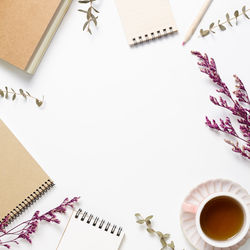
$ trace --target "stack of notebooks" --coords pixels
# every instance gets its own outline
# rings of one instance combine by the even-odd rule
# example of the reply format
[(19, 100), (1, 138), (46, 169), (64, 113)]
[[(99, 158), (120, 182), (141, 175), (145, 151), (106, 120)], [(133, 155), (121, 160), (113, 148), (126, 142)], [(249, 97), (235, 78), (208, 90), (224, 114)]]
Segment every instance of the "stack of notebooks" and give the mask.
[(0, 0), (0, 58), (30, 74), (34, 73), (42, 58), (48, 46), (72, 1), (73, 0), (41, 0), (43, 1), (35, 0)]

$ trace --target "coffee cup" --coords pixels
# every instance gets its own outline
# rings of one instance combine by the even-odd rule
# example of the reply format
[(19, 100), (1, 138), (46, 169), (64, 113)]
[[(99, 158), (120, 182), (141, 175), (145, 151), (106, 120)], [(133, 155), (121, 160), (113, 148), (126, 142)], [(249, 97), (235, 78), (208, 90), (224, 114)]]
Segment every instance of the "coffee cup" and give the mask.
[[(210, 195), (203, 200), (199, 205), (195, 205), (184, 202), (182, 208), (184, 212), (195, 214), (195, 218), (196, 228), (201, 238), (208, 244), (214, 247), (221, 248), (228, 248), (233, 246), (237, 244), (242, 241), (246, 237), (250, 237), (250, 218), (249, 209), (246, 203), (238, 196), (228, 192), (219, 192)], [(235, 225), (234, 231), (231, 232), (225, 232), (227, 229), (223, 232), (219, 232), (221, 224), (227, 219), (229, 224), (229, 218), (233, 219), (235, 217), (234, 219), (228, 228), (232, 225)], [(211, 234), (213, 229), (214, 228), (215, 232), (217, 231), (222, 234), (215, 236), (217, 234)], [(213, 221), (217, 216), (219, 216), (215, 223), (217, 225), (212, 225)], [(225, 238), (222, 238), (222, 235), (228, 233), (229, 237)], [(230, 218), (230, 212), (236, 215)], [(206, 219), (208, 223), (207, 227), (203, 226), (206, 224)], [(218, 207), (216, 213), (216, 202)], [(209, 208), (211, 212), (209, 216)], [(220, 218), (228, 216), (228, 218)], [(224, 204), (223, 207), (219, 204)], [(223, 213), (223, 209), (226, 211)], [(230, 235), (233, 232), (235, 234)], [(226, 205), (228, 202), (229, 206)], [(221, 238), (217, 238), (220, 236)]]

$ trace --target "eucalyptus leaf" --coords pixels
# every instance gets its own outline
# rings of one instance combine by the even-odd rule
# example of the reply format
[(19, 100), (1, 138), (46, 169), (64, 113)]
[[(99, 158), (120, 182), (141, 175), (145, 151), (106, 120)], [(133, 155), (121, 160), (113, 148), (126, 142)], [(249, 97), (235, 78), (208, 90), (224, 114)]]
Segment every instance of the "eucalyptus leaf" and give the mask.
[(201, 36), (204, 37), (208, 35), (209, 35), (210, 31), (209, 30), (205, 30), (201, 29), (200, 32)]
[(246, 6), (243, 6), (242, 8), (242, 12), (244, 16), (248, 19), (250, 19), (248, 15), (246, 14), (247, 10), (246, 11)]
[(0, 96), (3, 97), (4, 97), (4, 92), (1, 88), (0, 90)]
[(237, 9), (234, 13), (234, 14), (236, 21), (236, 25), (238, 25), (238, 23), (239, 11)]
[(156, 232), (151, 228), (147, 228), (147, 231), (152, 234), (152, 233)]
[(16, 98), (16, 93), (14, 93), (12, 97), (13, 102)]
[(220, 20), (218, 20), (218, 27), (219, 27), (221, 31), (225, 31), (226, 29), (226, 27), (220, 23)]
[(137, 220), (136, 222), (139, 224), (144, 224), (145, 222), (145, 220)]
[(5, 97), (7, 100), (9, 96), (8, 95), (8, 88), (9, 87), (5, 86)]
[(84, 31), (89, 23), (89, 21), (86, 21), (83, 27), (83, 31)]
[(153, 215), (149, 215), (151, 216), (147, 216), (145, 219), (145, 221), (148, 221), (152, 219), (153, 217)]
[(232, 25), (229, 13), (227, 13), (226, 16), (227, 21), (230, 26), (232, 26)]

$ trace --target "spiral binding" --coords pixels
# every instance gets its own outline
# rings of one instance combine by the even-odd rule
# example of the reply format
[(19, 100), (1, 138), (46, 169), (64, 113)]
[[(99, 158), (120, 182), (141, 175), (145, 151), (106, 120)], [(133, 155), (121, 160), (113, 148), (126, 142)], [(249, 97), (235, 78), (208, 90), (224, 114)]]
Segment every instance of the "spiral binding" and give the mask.
[(119, 237), (121, 234), (123, 229), (120, 226), (118, 229), (117, 225), (111, 225), (111, 223), (104, 220), (100, 220), (99, 217), (95, 217), (91, 214), (88, 215), (88, 212), (84, 211), (83, 213), (82, 209), (78, 209), (78, 210), (76, 213), (75, 218), (78, 219), (78, 217), (81, 221), (85, 221), (86, 223), (91, 225), (100, 229), (104, 229), (104, 231), (109, 232)]
[(8, 215), (1, 219), (0, 222), (1, 222), (9, 215), (8, 224), (10, 223), (17, 217), (24, 212), (25, 208), (26, 209), (36, 201), (45, 193), (52, 187), (54, 186), (54, 184), (49, 178), (46, 182), (39, 187), (32, 193), (27, 197), (13, 209), (8, 213)]
[(174, 31), (173, 27), (172, 27), (167, 28), (169, 29), (165, 28), (161, 30), (157, 30), (156, 32), (152, 32), (148, 34), (143, 35), (145, 36), (140, 36), (132, 38), (132, 46), (135, 45), (152, 40), (157, 39), (155, 38), (160, 38), (169, 34), (170, 33), (174, 32)]

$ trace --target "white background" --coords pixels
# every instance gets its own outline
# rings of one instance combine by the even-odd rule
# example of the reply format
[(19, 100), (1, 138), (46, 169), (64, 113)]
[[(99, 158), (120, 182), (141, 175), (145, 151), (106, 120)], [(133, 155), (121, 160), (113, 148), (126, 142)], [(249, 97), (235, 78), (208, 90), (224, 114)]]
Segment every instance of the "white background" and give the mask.
[[(15, 102), (0, 100), (0, 113), (3, 120), (30, 152), (56, 184), (55, 188), (26, 211), (16, 222), (20, 222), (31, 217), (36, 209), (45, 212), (59, 204), (65, 197), (82, 196), (80, 206), (125, 227), (126, 237), (121, 250), (141, 249), (146, 250), (161, 249), (158, 238), (150, 237), (144, 228), (135, 223), (134, 213), (139, 212), (144, 215), (155, 214), (154, 227), (164, 232), (169, 232), (176, 245), (176, 249), (192, 249), (182, 234), (179, 222), (179, 215), (181, 203), (190, 190), (205, 180), (217, 178), (225, 178), (238, 182), (250, 192), (250, 164), (240, 156), (232, 152), (230, 146), (224, 143), (224, 135), (215, 133), (204, 125), (205, 114), (211, 118), (226, 117), (226, 112), (210, 103), (209, 94), (216, 95), (215, 89), (207, 77), (199, 72), (196, 58), (190, 54), (191, 49), (206, 52), (215, 59), (223, 80), (233, 89), (234, 85), (233, 74), (237, 73), (250, 91), (249, 58), (250, 30), (250, 21), (241, 16), (238, 26), (205, 38), (200, 38), (198, 31), (185, 47), (181, 46), (184, 35), (203, 2), (196, 0), (185, 1), (181, 0), (171, 1), (173, 11), (179, 28), (179, 34), (133, 48), (128, 47), (114, 2), (98, 0), (97, 7), (100, 11), (99, 26), (92, 36), (81, 30), (86, 17), (76, 9), (84, 6), (74, 1), (40, 65), (35, 75), (31, 77), (4, 62), (0, 62), (1, 87), (6, 85), (17, 89), (22, 88), (39, 97), (45, 95), (45, 105), (38, 109), (31, 100), (26, 102), (19, 98)], [(23, 249), (46, 250), (55, 249), (63, 229), (67, 217), (63, 217), (62, 226), (41, 224), (38, 231), (34, 236), (32, 246), (24, 243), (12, 249)], [(221, 0), (213, 2), (199, 28), (206, 28), (211, 22), (219, 19), (224, 20), (224, 14), (246, 5), (250, 6), (250, 0)], [(241, 249), (246, 250), (250, 248), (250, 241)], [(78, 248), (72, 245), (72, 249)]]

